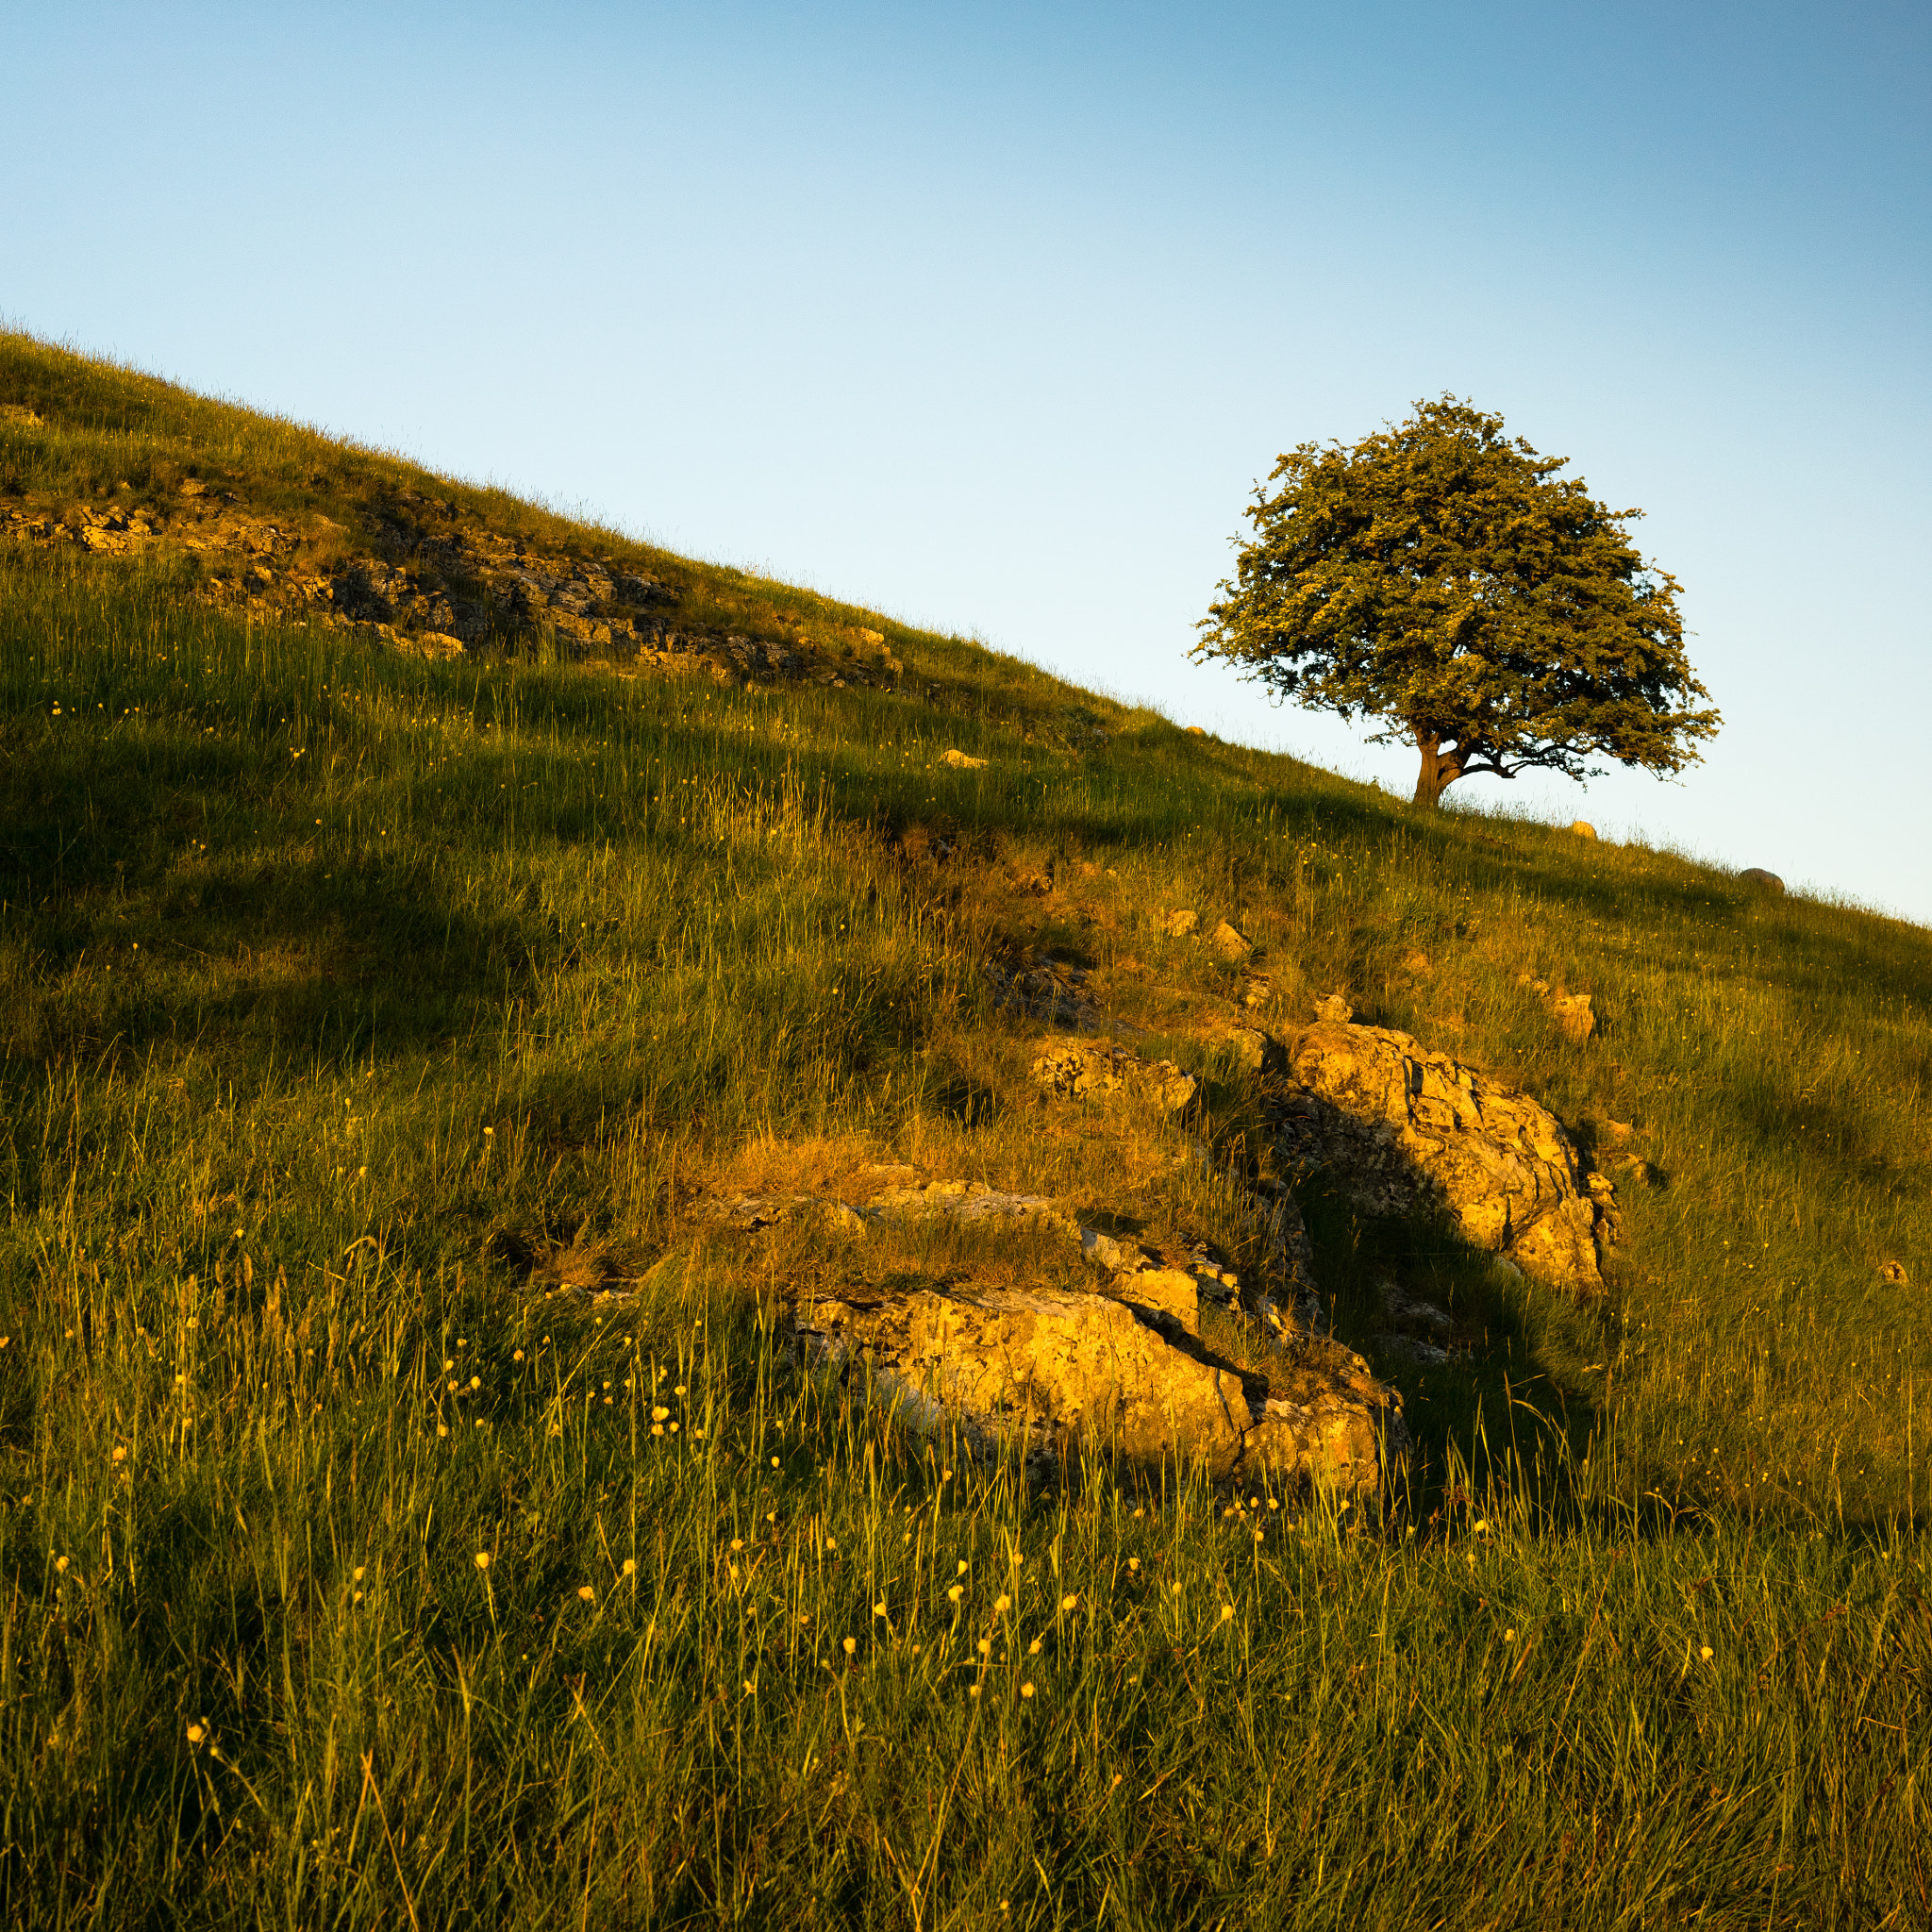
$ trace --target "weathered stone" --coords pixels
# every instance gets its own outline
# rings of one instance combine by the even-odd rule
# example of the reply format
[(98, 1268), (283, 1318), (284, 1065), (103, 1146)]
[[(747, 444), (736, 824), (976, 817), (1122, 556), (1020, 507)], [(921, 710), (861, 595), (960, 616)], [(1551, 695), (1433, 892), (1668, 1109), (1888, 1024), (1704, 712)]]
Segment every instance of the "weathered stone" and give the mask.
[(1574, 835), (1591, 841), (1598, 840), (1597, 829), (1590, 823), (1579, 819), (1572, 823), (1569, 829)]
[(1454, 1331), (1454, 1320), (1445, 1309), (1409, 1293), (1398, 1284), (1385, 1279), (1379, 1283), (1386, 1319), (1400, 1328), (1425, 1334), (1438, 1341), (1446, 1340)]
[(1158, 1317), (1108, 1296), (1043, 1289), (948, 1288), (801, 1303), (793, 1318), (806, 1353), (824, 1363), (864, 1365), (874, 1392), (917, 1426), (956, 1426), (968, 1447), (988, 1458), (1017, 1452), (1035, 1479), (1058, 1476), (1083, 1450), (1153, 1470), (1197, 1462), (1216, 1477), (1311, 1484), (1366, 1500), (1384, 1496), (1407, 1450), (1398, 1394), (1374, 1378), (1360, 1358), (1329, 1345), (1265, 1377), (1244, 1373), (1183, 1337), (1171, 1339)]
[(1148, 1062), (1123, 1046), (1050, 1041), (1031, 1065), (1032, 1077), (1059, 1096), (1091, 1098), (1120, 1093), (1143, 1096), (1169, 1112), (1191, 1104), (1199, 1091), (1199, 1080), (1169, 1061)]
[(1266, 1032), (1258, 1028), (1241, 1027), (1233, 1030), (1225, 1036), (1225, 1043), (1237, 1060), (1252, 1071), (1259, 1072), (1280, 1057), (1278, 1046)]
[(1199, 918), (1193, 909), (1180, 908), (1167, 914), (1163, 929), (1169, 938), (1183, 938), (1194, 933)]
[(1346, 1024), (1351, 1021), (1354, 1009), (1345, 997), (1338, 992), (1323, 998), (1316, 1003), (1316, 1013), (1318, 1021), (1341, 1024)]
[(858, 1210), (872, 1221), (900, 1221), (941, 1218), (960, 1222), (1027, 1221), (1073, 1231), (1074, 1224), (1048, 1196), (996, 1190), (981, 1182), (941, 1181), (887, 1190)]
[(1386, 1359), (1407, 1362), (1419, 1367), (1441, 1366), (1451, 1359), (1450, 1352), (1439, 1344), (1411, 1334), (1384, 1332), (1376, 1334), (1374, 1340), (1376, 1352)]
[(1252, 943), (1229, 923), (1224, 920), (1219, 923), (1209, 937), (1209, 942), (1221, 957), (1231, 961), (1237, 961), (1247, 958), (1254, 950)]
[(1158, 1265), (1158, 1260), (1137, 1242), (1084, 1227), (1079, 1231), (1083, 1254), (1112, 1274)]
[(988, 762), (986, 758), (974, 757), (954, 748), (950, 748), (943, 754), (941, 762), (950, 767), (962, 770), (974, 770), (984, 768)]
[[(811, 1194), (753, 1194), (715, 1197), (699, 1205), (697, 1212), (744, 1231), (755, 1231), (805, 1216), (839, 1232), (862, 1233), (870, 1224), (941, 1219), (962, 1222), (1034, 1222), (1072, 1233), (1078, 1229), (1050, 1197), (995, 1190), (982, 1182), (941, 1181), (887, 1188), (868, 1201), (848, 1202), (830, 1196)], [(883, 1175), (912, 1174), (910, 1167), (869, 1171)]]
[(1743, 870), (1738, 876), (1741, 882), (1758, 886), (1781, 895), (1786, 890), (1785, 883), (1780, 876), (1763, 868), (1753, 867)]
[(1608, 1215), (1586, 1185), (1576, 1151), (1556, 1118), (1535, 1102), (1503, 1089), (1446, 1056), (1430, 1052), (1407, 1034), (1324, 1018), (1291, 1046), (1291, 1068), (1299, 1088), (1276, 1104), (1284, 1150), (1291, 1159), (1327, 1170), (1363, 1209), (1397, 1218), (1442, 1210), (1471, 1245), (1509, 1256), (1527, 1274), (1545, 1282), (1593, 1291), (1602, 1287), (1598, 1247), (1611, 1237)]
[(1198, 1334), (1201, 1293), (1195, 1275), (1184, 1270), (1158, 1267), (1137, 1268), (1114, 1275), (1111, 1291), (1129, 1306), (1156, 1316), (1161, 1324), (1172, 1324), (1164, 1331)]
[(1881, 1264), (1879, 1271), (1881, 1277), (1890, 1285), (1900, 1287), (1907, 1286), (1909, 1279), (1908, 1274), (1903, 1263), (1893, 1258)]

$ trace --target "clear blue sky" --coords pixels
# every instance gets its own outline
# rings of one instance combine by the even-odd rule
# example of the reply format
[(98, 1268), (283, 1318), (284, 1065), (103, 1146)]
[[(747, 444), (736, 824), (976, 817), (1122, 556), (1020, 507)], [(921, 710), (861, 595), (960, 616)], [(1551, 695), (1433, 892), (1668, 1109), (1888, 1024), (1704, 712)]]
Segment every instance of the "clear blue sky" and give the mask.
[(996, 644), (1193, 722), (1409, 790), (1414, 759), (1185, 659), (1253, 482), (1296, 441), (1356, 437), (1444, 390), (1493, 410), (1616, 507), (1643, 506), (1640, 541), (1684, 582), (1692, 657), (1728, 721), (1706, 762), (1674, 786), (1624, 773), (1591, 784), (1475, 779), (1451, 794), (1650, 837), (1932, 922), (1932, 599), (1928, 599), (1932, 11), (1923, 5), (906, 6), (29, 6), (0, 0), (7, 192), (0, 199), (0, 313), (17, 325), (598, 514), (683, 551), (751, 565)]

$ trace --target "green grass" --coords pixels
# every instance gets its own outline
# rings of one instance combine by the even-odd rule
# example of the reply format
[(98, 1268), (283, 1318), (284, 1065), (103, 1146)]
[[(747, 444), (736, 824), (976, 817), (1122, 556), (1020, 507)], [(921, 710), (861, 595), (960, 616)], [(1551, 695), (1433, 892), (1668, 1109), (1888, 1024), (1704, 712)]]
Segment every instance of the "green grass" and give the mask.
[[(343, 1924), (1910, 1925), (1929, 1917), (1932, 1624), (1923, 1557), (1932, 941), (1855, 908), (1764, 896), (1679, 857), (1469, 812), (1423, 817), (1368, 787), (1196, 737), (959, 642), (896, 629), (903, 689), (734, 691), (530, 661), (430, 665), (308, 630), (253, 627), (187, 601), (170, 566), (0, 558), (0, 1893), (16, 1924)], [(1620, 1181), (1627, 1238), (1599, 1305), (1510, 1288), (1432, 1229), (1368, 1223), (1298, 1178), (1339, 1334), (1372, 1348), (1380, 1273), (1447, 1301), (1480, 1346), (1445, 1369), (1393, 1369), (1420, 1443), (1411, 1496), (1378, 1527), (1285, 1498), (1130, 1493), (1096, 1469), (1067, 1496), (1028, 1495), (786, 1363), (783, 1294), (899, 1270), (1064, 1265), (954, 1238), (706, 1237), (687, 1210), (711, 1186), (842, 1174), (868, 1158), (1052, 1192), (1129, 1225), (1245, 1241), (1230, 1189), (1178, 1155), (1189, 1132), (1266, 1167), (1257, 1089), (1187, 1023), (1226, 971), (1160, 929), (1172, 906), (1233, 919), (1257, 943), (1281, 1028), (1323, 991), (1523, 1084), (1592, 1143), (1630, 1121), (1648, 1178)], [(1031, 1030), (993, 1010), (982, 964), (1033, 946), (1091, 966), (1090, 986), (1209, 1080), (1199, 1129), (1041, 1110), (1025, 1074)], [(308, 434), (83, 365), (73, 396), (25, 394), (59, 438), (126, 437), (141, 398), (266, 477), (322, 462)], [(529, 1274), (557, 1243), (640, 1284), (600, 1318)], [(1523, 974), (1594, 993), (1599, 1035), (1567, 1042)]]

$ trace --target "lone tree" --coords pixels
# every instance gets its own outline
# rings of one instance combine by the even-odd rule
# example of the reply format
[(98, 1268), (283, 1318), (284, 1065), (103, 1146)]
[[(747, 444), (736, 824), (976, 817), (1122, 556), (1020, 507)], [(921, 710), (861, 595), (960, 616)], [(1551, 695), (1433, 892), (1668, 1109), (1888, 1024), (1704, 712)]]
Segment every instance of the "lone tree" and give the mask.
[(1641, 510), (1613, 512), (1590, 497), (1581, 480), (1557, 478), (1567, 459), (1541, 458), (1525, 441), (1506, 439), (1503, 421), (1449, 397), (1418, 403), (1410, 419), (1349, 447), (1305, 444), (1281, 458), (1247, 514), (1255, 528), (1192, 655), (1225, 659), (1309, 708), (1390, 721), (1370, 741), (1413, 741), (1422, 758), (1414, 802), (1433, 808), (1449, 784), (1471, 774), (1552, 769), (1579, 779), (1601, 771), (1596, 756), (1663, 774), (1678, 771), (1700, 757), (1692, 742), (1714, 735), (1721, 714), (1691, 704), (1708, 696), (1685, 658), (1674, 577), (1643, 561), (1622, 527)]

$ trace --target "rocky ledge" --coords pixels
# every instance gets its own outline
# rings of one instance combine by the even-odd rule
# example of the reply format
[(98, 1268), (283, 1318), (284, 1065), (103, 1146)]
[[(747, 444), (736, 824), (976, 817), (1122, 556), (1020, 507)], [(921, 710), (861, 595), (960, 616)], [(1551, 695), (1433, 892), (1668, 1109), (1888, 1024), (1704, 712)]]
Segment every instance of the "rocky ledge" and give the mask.
[(1376, 1381), (1361, 1358), (1332, 1343), (1315, 1343), (1266, 1376), (1237, 1369), (1153, 1311), (1107, 1295), (1049, 1289), (929, 1287), (874, 1295), (857, 1293), (801, 1304), (794, 1316), (799, 1341), (809, 1359), (864, 1374), (873, 1395), (922, 1428), (953, 1428), (967, 1450), (987, 1461), (1015, 1454), (1035, 1480), (1062, 1480), (1083, 1457), (1102, 1457), (1149, 1473), (1197, 1465), (1216, 1478), (1325, 1491), (1370, 1503), (1386, 1499), (1405, 1464), (1408, 1442), (1397, 1391)]
[(1288, 1043), (1289, 1077), (1271, 1096), (1271, 1111), (1284, 1154), (1302, 1168), (1324, 1171), (1364, 1210), (1391, 1218), (1443, 1213), (1471, 1245), (1503, 1256), (1533, 1279), (1587, 1292), (1603, 1289), (1601, 1259), (1617, 1232), (1611, 1185), (1602, 1174), (1586, 1174), (1574, 1144), (1550, 1111), (1398, 1031), (1355, 1024), (1344, 1003), (1331, 999), (1315, 1023)]

